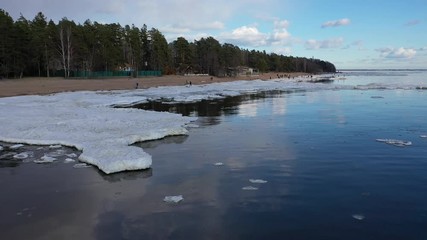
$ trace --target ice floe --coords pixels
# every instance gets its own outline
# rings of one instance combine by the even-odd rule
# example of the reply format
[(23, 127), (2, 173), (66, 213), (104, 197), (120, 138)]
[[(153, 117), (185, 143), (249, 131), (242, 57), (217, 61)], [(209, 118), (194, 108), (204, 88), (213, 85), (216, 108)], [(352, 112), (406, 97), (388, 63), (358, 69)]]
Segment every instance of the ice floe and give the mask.
[(249, 182), (253, 183), (262, 184), (269, 182), (268, 181), (261, 179), (249, 179)]
[(24, 146), (23, 144), (16, 144), (9, 147), (11, 149), (16, 149), (20, 148)]
[(171, 203), (177, 203), (183, 200), (184, 199), (182, 195), (177, 195), (175, 196), (165, 196), (163, 200), (164, 202)]
[(30, 154), (27, 152), (21, 152), (23, 153), (15, 154), (13, 157), (13, 158), (18, 159), (24, 159), (28, 158)]
[(69, 154), (66, 154), (67, 157), (72, 158), (76, 158), (77, 156), (77, 154), (73, 153)]
[(70, 158), (66, 158), (64, 161), (64, 163), (72, 163), (77, 161), (75, 160)]
[(50, 157), (45, 155), (39, 159), (32, 161), (35, 163), (39, 163), (37, 164), (44, 163), (51, 163), (57, 160), (56, 158), (52, 157)]
[(85, 163), (76, 163), (78, 164), (74, 164), (73, 167), (74, 168), (86, 168), (91, 167), (91, 166)]
[(213, 164), (216, 166), (222, 166), (225, 164), (221, 162), (217, 162)]
[(250, 186), (246, 186), (241, 188), (243, 189), (241, 190), (252, 191), (258, 190), (258, 188), (256, 187)]
[(0, 147), (0, 151), (2, 151), (4, 149), (1, 145)]
[[(0, 140), (5, 142), (35, 144), (53, 146), (58, 145), (74, 147), (83, 152), (78, 159), (96, 166), (106, 173), (110, 173), (128, 170), (145, 169), (151, 167), (151, 156), (138, 147), (130, 145), (136, 142), (158, 139), (171, 135), (180, 135), (187, 134), (186, 124), (196, 120), (195, 118), (164, 112), (156, 112), (137, 109), (119, 109), (110, 107), (115, 103), (134, 103), (145, 97), (130, 96), (125, 92), (120, 93), (114, 92), (110, 94), (100, 94), (100, 92), (73, 92), (71, 93), (63, 93), (46, 96), (25, 96), (5, 98), (0, 98), (0, 112), (8, 112), (8, 115), (0, 115)], [(56, 151), (48, 152), (45, 157), (57, 158), (68, 153), (62, 148), (54, 149), (48, 148)], [(46, 158), (34, 161), (38, 163), (45, 163), (50, 161)]]
[(420, 138), (427, 138), (427, 135), (420, 135)]
[(361, 214), (356, 214), (352, 215), (353, 218), (357, 220), (361, 221), (365, 219), (365, 216)]
[(412, 142), (410, 141), (406, 141), (394, 139), (376, 139), (376, 141), (381, 142), (395, 146), (402, 147), (408, 146), (412, 145)]

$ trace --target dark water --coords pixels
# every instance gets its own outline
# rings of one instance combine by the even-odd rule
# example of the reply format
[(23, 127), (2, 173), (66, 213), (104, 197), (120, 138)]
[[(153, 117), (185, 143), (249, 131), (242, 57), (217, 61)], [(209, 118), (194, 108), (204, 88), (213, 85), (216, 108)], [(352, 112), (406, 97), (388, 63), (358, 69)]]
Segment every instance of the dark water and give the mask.
[[(426, 109), (427, 92), (411, 90), (376, 91), (344, 90), (288, 93), (267, 93), (189, 105), (144, 106), (165, 111), (177, 111), (187, 115), (199, 116), (199, 128), (191, 129), (189, 136), (180, 136), (138, 144), (153, 156), (152, 170), (105, 175), (93, 168), (76, 169), (60, 161), (50, 164), (21, 163), (0, 165), (0, 188), (2, 192), (0, 200), (0, 221), (1, 239), (427, 239), (427, 139), (419, 137), (427, 134)], [(378, 138), (389, 138), (413, 141), (409, 147), (397, 147), (374, 141)], [(168, 195), (183, 195), (184, 200), (176, 204), (164, 203), (163, 198)], [(249, 182), (249, 178), (269, 181), (263, 184)], [(253, 191), (241, 190), (246, 186), (258, 187)], [(214, 166), (219, 161), (224, 166)]]

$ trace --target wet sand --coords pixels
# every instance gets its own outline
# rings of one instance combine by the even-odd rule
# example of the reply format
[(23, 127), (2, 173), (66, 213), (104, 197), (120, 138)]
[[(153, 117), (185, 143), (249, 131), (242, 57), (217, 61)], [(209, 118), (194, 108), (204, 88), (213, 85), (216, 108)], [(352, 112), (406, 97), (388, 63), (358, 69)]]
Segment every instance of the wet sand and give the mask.
[(79, 91), (86, 90), (90, 91), (99, 90), (119, 90), (134, 89), (138, 83), (138, 88), (146, 88), (162, 86), (173, 86), (184, 85), (187, 81), (191, 81), (192, 84), (206, 84), (218, 82), (227, 82), (241, 80), (250, 80), (263, 79), (261, 80), (277, 79), (277, 75), (289, 75), (292, 77), (307, 75), (304, 73), (265, 73), (258, 75), (249, 76), (227, 77), (222, 78), (207, 76), (191, 76), (169, 75), (158, 77), (128, 78), (88, 79), (75, 79), (53, 78), (34, 78), (12, 79), (4, 79), (0, 80), (0, 97), (5, 97), (25, 95), (42, 95), (70, 91)]

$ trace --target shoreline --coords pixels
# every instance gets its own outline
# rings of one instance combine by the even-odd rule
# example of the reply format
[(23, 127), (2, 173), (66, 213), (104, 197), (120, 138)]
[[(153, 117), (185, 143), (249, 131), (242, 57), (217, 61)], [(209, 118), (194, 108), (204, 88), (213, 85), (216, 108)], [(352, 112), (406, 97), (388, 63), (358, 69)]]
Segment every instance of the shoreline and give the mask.
[(305, 76), (310, 74), (299, 72), (288, 73), (282, 72), (272, 72), (249, 76), (225, 77), (222, 78), (207, 76), (193, 76), (171, 75), (166, 75), (158, 77), (124, 78), (85, 79), (67, 79), (55, 77), (50, 78), (44, 77), (33, 77), (18, 79), (4, 79), (0, 80), (0, 97), (7, 97), (27, 95), (47, 95), (61, 92), (78, 91), (91, 91), (126, 90), (135, 89), (137, 85), (141, 89), (163, 86), (175, 86), (184, 85), (190, 81), (195, 85), (246, 80), (264, 80), (277, 79), (281, 75), (285, 76), (290, 75), (291, 78)]

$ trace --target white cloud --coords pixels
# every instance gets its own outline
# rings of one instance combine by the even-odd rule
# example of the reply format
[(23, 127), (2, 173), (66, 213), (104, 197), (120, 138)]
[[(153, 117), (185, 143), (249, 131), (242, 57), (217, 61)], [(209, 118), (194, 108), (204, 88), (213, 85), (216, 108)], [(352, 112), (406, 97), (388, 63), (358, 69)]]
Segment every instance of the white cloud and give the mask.
[(285, 46), (291, 44), (291, 34), (287, 30), (290, 23), (286, 20), (282, 20), (274, 19), (273, 24), (273, 28), (272, 32), (268, 33), (264, 33), (259, 30), (256, 26), (242, 26), (231, 31), (231, 33), (223, 33), (218, 37), (225, 42), (229, 42), (241, 46), (249, 47), (272, 46)]
[(333, 39), (321, 40), (317, 40), (311, 39), (306, 41), (305, 44), (305, 48), (310, 50), (319, 49), (339, 48), (341, 48), (345, 40), (342, 38), (335, 38)]
[(226, 41), (230, 41), (235, 44), (239, 45), (248, 46), (255, 46), (253, 47), (263, 46), (267, 44), (267, 35), (263, 33), (262, 33), (255, 27), (242, 26), (233, 30), (231, 33), (227, 33), (222, 35), (221, 38), (225, 40)]
[(288, 20), (275, 20), (274, 23), (274, 29), (286, 29), (288, 28), (290, 23), (289, 22)]
[(391, 58), (404, 59), (408, 59), (413, 58), (416, 54), (417, 53), (415, 49), (411, 48), (405, 48), (402, 47), (398, 48), (384, 48), (376, 49), (376, 51), (380, 52), (380, 56), (384, 58)]
[(322, 24), (321, 27), (324, 28), (331, 27), (335, 27), (342, 26), (350, 24), (350, 19), (346, 18), (341, 19), (332, 21), (328, 21)]

